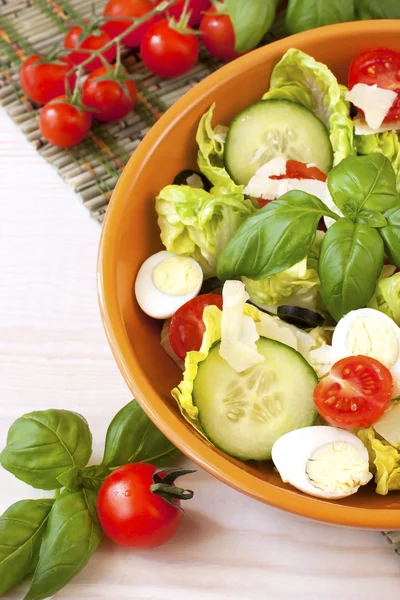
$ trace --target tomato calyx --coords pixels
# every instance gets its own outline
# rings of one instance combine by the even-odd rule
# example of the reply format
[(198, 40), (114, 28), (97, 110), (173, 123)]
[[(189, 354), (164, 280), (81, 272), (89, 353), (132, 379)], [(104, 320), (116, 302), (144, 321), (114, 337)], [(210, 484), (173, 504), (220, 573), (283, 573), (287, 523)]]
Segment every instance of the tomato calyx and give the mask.
[(165, 500), (169, 504), (183, 511), (182, 507), (175, 500), (188, 500), (194, 497), (194, 493), (192, 490), (181, 488), (174, 485), (177, 478), (185, 475), (194, 473), (197, 471), (178, 468), (159, 468), (154, 473), (153, 478), (153, 483), (150, 487), (150, 491), (154, 494), (159, 496)]
[(214, 7), (217, 13), (222, 15), (224, 14), (229, 15), (229, 12), (227, 7), (226, 4), (224, 4), (223, 0), (211, 0), (212, 7)]
[(129, 90), (126, 85), (126, 82), (131, 81), (140, 81), (143, 77), (139, 75), (128, 74), (121, 60), (121, 45), (118, 40), (116, 44), (117, 48), (117, 55), (115, 65), (110, 64), (100, 53), (99, 57), (106, 70), (105, 73), (94, 78), (93, 81), (114, 81), (120, 84), (125, 94), (129, 97)]
[(192, 14), (192, 10), (189, 10), (189, 0), (185, 0), (185, 4), (178, 22), (173, 16), (168, 18), (169, 27), (179, 33), (186, 35), (200, 35), (200, 32), (196, 31), (189, 26), (189, 21)]
[(76, 108), (81, 112), (85, 111), (87, 112), (94, 113), (98, 112), (97, 109), (85, 105), (82, 101), (81, 78), (81, 73), (79, 68), (78, 73), (78, 77), (74, 88), (72, 91), (69, 85), (68, 79), (66, 79), (65, 84), (65, 95), (57, 97), (49, 101), (48, 104), (68, 104)]

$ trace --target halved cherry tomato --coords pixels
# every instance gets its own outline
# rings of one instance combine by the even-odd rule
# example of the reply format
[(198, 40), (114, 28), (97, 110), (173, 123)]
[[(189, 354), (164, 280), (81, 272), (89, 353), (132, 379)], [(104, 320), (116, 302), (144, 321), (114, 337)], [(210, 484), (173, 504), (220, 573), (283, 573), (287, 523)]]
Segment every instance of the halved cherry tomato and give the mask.
[(179, 358), (184, 360), (188, 352), (194, 350), (199, 350), (201, 346), (205, 327), (204, 323), (202, 319), (204, 310), (207, 306), (216, 305), (221, 311), (223, 302), (221, 296), (217, 294), (204, 294), (196, 297), (186, 303), (178, 309), (171, 319), (169, 327), (169, 340), (172, 348)]
[[(74, 66), (68, 57), (58, 57), (50, 58), (33, 55), (28, 58), (22, 65), (20, 71), (20, 83), (23, 90), (28, 97), (33, 101), (39, 104), (44, 104), (53, 98), (61, 95), (65, 93), (65, 83), (67, 78), (67, 74)], [(70, 89), (73, 89), (76, 79), (76, 75), (72, 73), (68, 78)]]
[(180, 28), (171, 24), (168, 19), (164, 19), (150, 26), (143, 38), (140, 48), (141, 56), (143, 61), (150, 71), (161, 77), (170, 78), (180, 76), (188, 71), (196, 64), (199, 51), (199, 44), (196, 35), (188, 28)]
[[(299, 161), (293, 160), (287, 160), (286, 166), (286, 170), (285, 174), (279, 175), (274, 175), (269, 178), (272, 179), (279, 180), (288, 178), (289, 179), (310, 179), (322, 181), (326, 181), (327, 177), (324, 173), (314, 166), (309, 166), (305, 163)], [(271, 200), (266, 200), (260, 197), (258, 200), (260, 207), (267, 205)]]
[(91, 125), (92, 117), (91, 113), (87, 112), (80, 107), (73, 104), (68, 100), (66, 96), (61, 96), (51, 100), (41, 108), (39, 116), (39, 125), (42, 136), (49, 142), (54, 145), (59, 147), (68, 148), (81, 142), (89, 131)]
[[(83, 27), (79, 25), (74, 25), (67, 33), (64, 40), (64, 47), (67, 49), (74, 49), (99, 50), (109, 43), (112, 39), (105, 29), (104, 25), (98, 26), (86, 21)], [(76, 65), (80, 64), (90, 57), (89, 52), (71, 52), (68, 56), (71, 61)], [(116, 47), (115, 44), (102, 53), (103, 57), (110, 63), (116, 58)], [(85, 66), (85, 70), (90, 71), (101, 67), (103, 64), (100, 58), (95, 58)]]
[(118, 74), (119, 68), (114, 66), (106, 67), (104, 66), (92, 72), (85, 81), (82, 87), (82, 101), (85, 106), (95, 109), (94, 116), (99, 120), (105, 122), (111, 122), (123, 118), (132, 110), (135, 104), (137, 89), (135, 82), (130, 79), (124, 79), (129, 75), (125, 73)]
[(375, 48), (366, 50), (360, 53), (352, 62), (349, 69), (348, 86), (350, 90), (358, 83), (363, 83), (369, 85), (376, 85), (381, 88), (395, 91), (398, 95), (386, 116), (383, 122), (397, 121), (400, 117), (400, 53), (388, 48)]
[(361, 355), (345, 357), (334, 364), (329, 374), (320, 380), (314, 391), (314, 401), (319, 414), (329, 423), (335, 426), (345, 428), (358, 428), (367, 427), (372, 424), (383, 414), (391, 399), (393, 387), (393, 380), (390, 371), (381, 363), (373, 358)]
[[(135, 19), (142, 17), (154, 9), (155, 5), (151, 0), (109, 0), (106, 5), (103, 13), (107, 20), (104, 24), (103, 27), (112, 38), (116, 37), (122, 33), (133, 23)], [(134, 30), (122, 39), (122, 43), (130, 47), (139, 47), (144, 36), (149, 27), (161, 18), (158, 14), (154, 16)], [(118, 18), (126, 20), (113, 20)]]
[(241, 55), (235, 50), (235, 33), (231, 19), (228, 14), (219, 13), (218, 9), (213, 5), (204, 15), (201, 21), (199, 29), (202, 34), (202, 40), (207, 50), (218, 59), (224, 61), (231, 61)]

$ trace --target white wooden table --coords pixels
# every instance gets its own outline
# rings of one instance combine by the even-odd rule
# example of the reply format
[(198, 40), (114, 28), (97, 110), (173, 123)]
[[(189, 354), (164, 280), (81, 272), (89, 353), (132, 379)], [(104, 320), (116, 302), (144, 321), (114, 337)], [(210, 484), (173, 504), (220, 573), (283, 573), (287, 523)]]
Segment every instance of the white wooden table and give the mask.
[[(97, 305), (95, 278), (96, 257), (100, 228), (81, 205), (79, 199), (27, 142), (4, 112), (0, 113), (0, 448), (4, 446), (8, 428), (17, 417), (28, 411), (53, 407), (77, 410), (88, 419), (95, 438), (94, 458), (100, 459), (106, 428), (112, 417), (130, 398), (130, 394), (114, 362), (104, 335)], [(215, 600), (226, 599), (301, 600), (361, 600), (392, 599), (400, 593), (400, 560), (379, 532), (358, 531), (315, 524), (262, 505), (232, 490), (199, 469), (189, 482), (195, 493), (183, 525), (176, 537), (163, 547), (147, 552), (128, 551), (105, 541), (82, 573), (55, 597), (71, 600)], [(20, 482), (2, 469), (0, 475), (0, 512), (19, 499), (45, 495)], [(22, 588), (5, 596), (9, 599), (21, 599)]]

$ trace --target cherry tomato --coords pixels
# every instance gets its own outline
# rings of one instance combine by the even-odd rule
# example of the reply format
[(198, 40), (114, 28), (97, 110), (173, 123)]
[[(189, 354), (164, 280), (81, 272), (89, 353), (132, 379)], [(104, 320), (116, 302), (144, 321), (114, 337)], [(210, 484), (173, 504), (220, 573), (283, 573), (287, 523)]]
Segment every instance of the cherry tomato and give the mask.
[(167, 19), (164, 19), (150, 26), (143, 39), (140, 48), (142, 59), (146, 66), (155, 74), (161, 77), (168, 78), (172, 78), (182, 75), (188, 71), (196, 64), (199, 50), (198, 38), (187, 29), (180, 31), (171, 27)]
[(178, 309), (171, 319), (169, 327), (169, 340), (172, 348), (179, 358), (185, 359), (187, 352), (200, 349), (205, 330), (205, 326), (202, 318), (204, 309), (208, 306), (215, 305), (222, 311), (222, 296), (215, 294), (204, 294), (194, 298), (186, 303)]
[[(274, 175), (269, 178), (278, 180), (287, 178), (292, 179), (310, 179), (322, 181), (326, 181), (327, 177), (325, 174), (316, 167), (309, 166), (305, 163), (293, 160), (287, 160), (286, 166), (286, 170), (285, 174), (279, 175)], [(266, 200), (260, 197), (258, 200), (260, 207), (267, 205), (271, 200)]]
[[(26, 60), (21, 67), (20, 72), (20, 83), (23, 90), (28, 97), (33, 101), (39, 104), (44, 104), (53, 98), (65, 93), (65, 81), (68, 73), (74, 66), (68, 57), (63, 57), (51, 59), (37, 55), (33, 55)], [(76, 80), (76, 74), (71, 74), (67, 79), (72, 90)]]
[[(82, 100), (83, 104), (91, 108), (95, 109), (94, 116), (99, 120), (105, 122), (111, 122), (122, 118), (132, 111), (135, 103), (137, 90), (136, 83), (132, 80), (124, 80), (123, 77), (118, 78), (118, 73), (114, 78), (111, 73), (110, 78), (104, 79), (109, 73), (109, 69), (104, 66), (91, 73), (85, 81), (82, 88)], [(112, 67), (112, 71), (115, 71), (115, 67)]]
[[(192, 27), (199, 24), (202, 18), (204, 13), (210, 8), (211, 4), (210, 0), (189, 0), (188, 9), (188, 13), (190, 10), (191, 14), (188, 24)], [(174, 17), (177, 22), (181, 18), (185, 3), (185, 0), (177, 0), (168, 10), (168, 14)]]
[(132, 463), (114, 470), (104, 481), (99, 491), (97, 501), (97, 509), (100, 522), (105, 533), (116, 543), (126, 547), (132, 547), (140, 549), (152, 548), (162, 544), (172, 537), (178, 528), (181, 520), (180, 500), (175, 500), (173, 505), (169, 504), (165, 499), (150, 490), (154, 482), (156, 467), (147, 463)]
[[(65, 49), (74, 49), (78, 48), (90, 50), (98, 50), (110, 42), (112, 38), (106, 31), (104, 25), (98, 26), (85, 22), (85, 26), (76, 25), (72, 26), (65, 36), (64, 45)], [(91, 54), (83, 52), (71, 52), (69, 55), (70, 60), (76, 65), (80, 64), (88, 58)], [(116, 47), (114, 43), (113, 45), (102, 53), (103, 57), (110, 63), (116, 58)], [(85, 70), (90, 71), (101, 67), (103, 64), (100, 58), (95, 58), (85, 66)]]
[(334, 364), (329, 374), (320, 380), (314, 391), (314, 401), (319, 414), (330, 424), (344, 428), (358, 428), (367, 427), (373, 423), (383, 414), (391, 399), (393, 387), (393, 380), (390, 371), (380, 362), (370, 357), (359, 355), (343, 358)]
[(362, 51), (352, 62), (349, 69), (348, 84), (350, 90), (358, 83), (363, 83), (369, 85), (376, 85), (381, 88), (395, 91), (398, 95), (386, 116), (384, 122), (394, 121), (400, 119), (400, 53), (390, 49), (384, 48), (376, 48)]
[(224, 61), (231, 61), (241, 55), (235, 50), (235, 34), (232, 22), (230, 16), (226, 14), (220, 14), (215, 7), (211, 7), (203, 17), (201, 21), (199, 29), (202, 35), (202, 40), (207, 50), (218, 59)]
[(40, 111), (39, 120), (39, 125), (42, 136), (49, 142), (56, 146), (67, 148), (76, 145), (82, 141), (90, 129), (92, 119), (92, 115), (81, 108), (69, 102), (65, 95), (53, 99), (44, 105)]
[[(103, 26), (109, 35), (113, 38), (121, 34), (132, 24), (133, 20), (142, 17), (154, 9), (155, 5), (151, 0), (109, 0), (104, 9), (104, 15), (108, 20)], [(139, 47), (144, 35), (150, 26), (162, 18), (158, 15), (155, 15), (143, 24), (122, 39), (122, 43), (130, 47)], [(132, 19), (132, 22), (121, 20), (113, 20), (119, 18)]]

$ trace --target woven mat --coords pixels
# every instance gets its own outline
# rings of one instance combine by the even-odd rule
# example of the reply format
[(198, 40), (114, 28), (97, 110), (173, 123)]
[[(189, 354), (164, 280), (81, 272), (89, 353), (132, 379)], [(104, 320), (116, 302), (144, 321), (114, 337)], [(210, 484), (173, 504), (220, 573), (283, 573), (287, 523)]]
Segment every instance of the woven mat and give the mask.
[[(141, 77), (138, 83), (138, 96), (134, 111), (122, 121), (110, 124), (95, 124), (86, 140), (71, 150), (58, 149), (42, 140), (38, 127), (38, 109), (26, 97), (19, 86), (19, 68), (25, 57), (33, 53), (45, 53), (63, 38), (70, 24), (90, 16), (93, 2), (86, 0), (1, 0), (0, 11), (0, 102), (13, 120), (17, 123), (28, 140), (33, 143), (40, 154), (57, 169), (60, 175), (80, 196), (84, 204), (96, 220), (102, 222), (111, 195), (119, 176), (130, 156), (147, 132), (169, 106), (206, 76), (218, 68), (221, 64), (201, 49), (199, 62), (188, 74), (173, 80), (163, 80), (150, 74), (136, 53), (123, 54), (123, 61), (128, 71), (133, 72)], [(393, 546), (396, 552), (400, 554), (400, 532), (382, 532)], [(264, 44), (281, 36), (280, 23), (265, 39)], [(100, 15), (106, 0), (94, 0), (94, 4)]]

